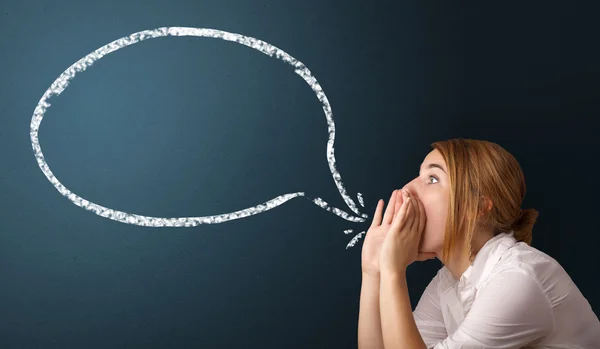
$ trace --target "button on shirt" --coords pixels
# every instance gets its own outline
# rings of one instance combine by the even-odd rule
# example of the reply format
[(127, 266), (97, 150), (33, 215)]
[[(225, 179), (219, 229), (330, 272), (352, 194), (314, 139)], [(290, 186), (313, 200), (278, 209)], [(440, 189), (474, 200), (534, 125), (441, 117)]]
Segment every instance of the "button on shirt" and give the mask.
[(441, 268), (426, 288), (413, 313), (417, 327), (427, 347), (437, 349), (530, 348), (567, 348), (600, 349), (600, 322), (586, 299), (566, 272), (555, 259), (523, 242), (517, 242), (512, 232), (499, 234), (487, 241), (477, 254), (473, 262), (457, 281), (446, 267)]

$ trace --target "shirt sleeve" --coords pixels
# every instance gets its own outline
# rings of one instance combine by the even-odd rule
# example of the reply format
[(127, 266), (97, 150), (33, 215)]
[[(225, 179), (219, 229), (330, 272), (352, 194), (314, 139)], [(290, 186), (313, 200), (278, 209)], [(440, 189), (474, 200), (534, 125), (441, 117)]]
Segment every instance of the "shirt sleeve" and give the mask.
[(441, 349), (520, 348), (525, 346), (552, 333), (554, 329), (554, 320), (552, 306), (536, 279), (521, 270), (505, 270), (493, 276), (486, 286), (479, 290), (467, 315), (456, 331), (448, 337), (435, 345), (433, 349)]
[(423, 293), (413, 313), (414, 320), (424, 342), (428, 348), (433, 348), (435, 344), (448, 337), (440, 305), (440, 298), (437, 289), (437, 284), (439, 281), (439, 276), (435, 276), (430, 282)]

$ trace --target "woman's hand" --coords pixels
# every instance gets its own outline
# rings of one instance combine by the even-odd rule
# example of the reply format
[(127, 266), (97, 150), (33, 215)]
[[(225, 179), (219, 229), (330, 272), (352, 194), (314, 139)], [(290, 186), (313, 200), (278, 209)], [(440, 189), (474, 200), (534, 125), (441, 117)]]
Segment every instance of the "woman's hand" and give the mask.
[(394, 190), (391, 195), (385, 214), (382, 221), (382, 213), (384, 204), (384, 200), (379, 200), (374, 214), (372, 223), (367, 232), (363, 243), (361, 261), (363, 273), (373, 276), (379, 276), (380, 272), (379, 267), (379, 253), (385, 237), (388, 230), (391, 226), (393, 220), (393, 216), (398, 212), (402, 203), (402, 195), (397, 195), (399, 190)]
[(393, 219), (382, 244), (379, 256), (379, 265), (381, 273), (394, 273), (405, 272), (406, 267), (415, 261), (422, 261), (436, 257), (434, 253), (420, 253), (418, 250), (422, 235), (426, 222), (426, 218), (424, 206), (416, 196), (410, 196), (403, 192), (399, 195), (404, 199)]

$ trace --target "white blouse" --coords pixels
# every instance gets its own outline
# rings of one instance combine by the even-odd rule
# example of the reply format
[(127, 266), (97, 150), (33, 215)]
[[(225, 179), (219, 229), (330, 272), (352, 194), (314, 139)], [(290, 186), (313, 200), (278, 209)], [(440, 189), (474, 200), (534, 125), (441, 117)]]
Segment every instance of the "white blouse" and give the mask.
[(525, 243), (516, 241), (512, 232), (501, 233), (488, 240), (476, 255), (474, 261), (457, 281), (446, 267), (441, 268), (425, 290), (413, 312), (415, 322), (427, 347), (436, 349), (527, 348), (576, 348), (589, 349), (600, 348), (600, 322), (586, 299), (566, 272), (555, 259)]

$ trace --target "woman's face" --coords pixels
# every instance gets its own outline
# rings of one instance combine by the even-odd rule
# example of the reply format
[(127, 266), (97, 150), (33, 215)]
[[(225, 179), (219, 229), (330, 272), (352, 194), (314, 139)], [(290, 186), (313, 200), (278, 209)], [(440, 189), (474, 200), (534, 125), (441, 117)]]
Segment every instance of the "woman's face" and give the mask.
[(419, 252), (435, 252), (439, 258), (441, 254), (443, 246), (449, 198), (449, 186), (446, 163), (438, 150), (433, 150), (425, 158), (420, 168), (420, 172), (418, 177), (414, 179), (403, 187), (412, 195), (417, 196), (424, 206), (427, 219), (419, 247)]

